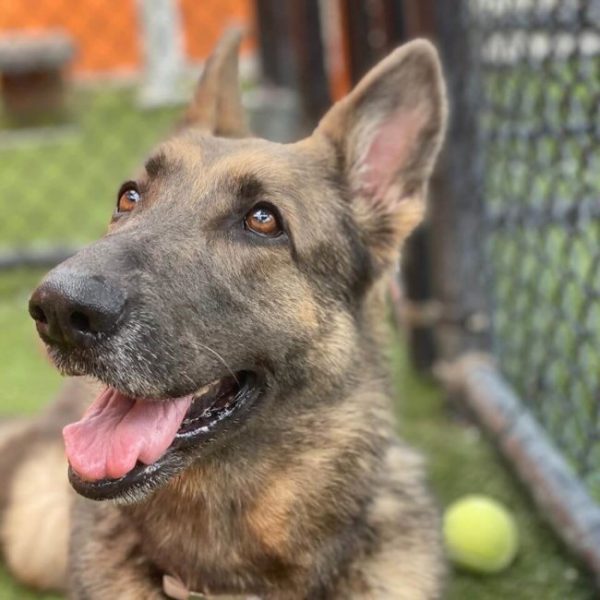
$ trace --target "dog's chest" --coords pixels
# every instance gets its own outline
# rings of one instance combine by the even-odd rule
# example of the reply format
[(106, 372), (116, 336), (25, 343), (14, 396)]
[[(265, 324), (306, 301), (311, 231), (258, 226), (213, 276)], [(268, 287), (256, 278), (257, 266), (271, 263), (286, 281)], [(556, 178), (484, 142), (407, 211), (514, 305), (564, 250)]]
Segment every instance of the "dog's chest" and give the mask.
[(163, 573), (177, 577), (186, 583), (190, 589), (227, 593), (246, 591), (254, 592), (280, 585), (287, 576), (288, 572), (297, 570), (284, 555), (283, 547), (275, 548), (271, 543), (277, 535), (273, 528), (268, 528), (268, 533), (261, 528), (268, 523), (257, 522), (255, 513), (236, 504), (219, 502), (211, 505), (201, 498), (197, 498), (193, 501), (165, 504), (159, 502), (145, 506), (143, 510), (136, 510), (133, 515), (139, 530), (144, 555)]

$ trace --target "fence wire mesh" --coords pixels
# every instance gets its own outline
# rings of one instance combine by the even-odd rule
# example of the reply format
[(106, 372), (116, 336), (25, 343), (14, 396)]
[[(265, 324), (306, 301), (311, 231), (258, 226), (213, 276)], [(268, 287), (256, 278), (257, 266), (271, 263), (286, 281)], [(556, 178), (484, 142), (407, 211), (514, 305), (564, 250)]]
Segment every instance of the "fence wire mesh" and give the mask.
[(467, 16), (473, 52), (478, 56), (480, 94), (477, 101), (484, 163), (482, 236), (485, 253), (481, 271), (492, 308), (494, 352), (505, 375), (596, 499), (600, 501), (600, 76), (600, 4), (595, 0), (475, 0), (468, 2)]

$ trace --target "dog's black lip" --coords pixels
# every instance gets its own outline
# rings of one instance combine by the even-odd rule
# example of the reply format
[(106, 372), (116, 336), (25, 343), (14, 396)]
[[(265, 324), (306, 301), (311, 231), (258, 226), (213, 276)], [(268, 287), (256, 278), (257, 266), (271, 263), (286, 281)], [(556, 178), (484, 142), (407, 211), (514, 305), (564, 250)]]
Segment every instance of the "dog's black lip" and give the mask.
[(234, 419), (240, 420), (258, 400), (264, 391), (263, 378), (253, 371), (243, 371), (244, 382), (236, 394), (236, 401), (232, 411), (226, 418), (220, 420), (208, 431), (203, 430), (187, 432), (181, 436), (178, 432), (172, 445), (161, 458), (149, 465), (138, 463), (132, 470), (122, 477), (117, 479), (106, 478), (94, 481), (81, 479), (69, 464), (68, 478), (75, 491), (84, 497), (94, 500), (120, 500), (135, 499), (137, 491), (143, 491), (144, 495), (158, 487), (189, 465), (186, 450), (191, 446), (196, 446), (203, 443), (208, 444), (222, 433), (225, 425)]

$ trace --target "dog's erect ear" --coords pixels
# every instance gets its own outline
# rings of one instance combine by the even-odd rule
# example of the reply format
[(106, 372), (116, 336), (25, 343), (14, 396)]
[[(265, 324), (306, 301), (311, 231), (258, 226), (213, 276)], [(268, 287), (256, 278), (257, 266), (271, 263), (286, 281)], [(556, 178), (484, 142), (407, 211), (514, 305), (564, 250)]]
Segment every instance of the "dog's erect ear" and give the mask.
[(180, 126), (200, 128), (215, 135), (227, 137), (242, 137), (248, 134), (245, 112), (242, 105), (239, 78), (238, 61), (239, 49), (242, 37), (242, 31), (238, 28), (232, 28), (225, 33), (207, 61), (197, 86), (194, 97), (187, 110)]
[(426, 189), (443, 137), (447, 113), (444, 82), (437, 53), (433, 45), (425, 40), (417, 40), (401, 46), (370, 71), (349, 95), (334, 105), (321, 121), (315, 133), (325, 135), (333, 144), (334, 150), (341, 159), (341, 166), (351, 193), (354, 213), (380, 267), (395, 261), (400, 243), (420, 221), (424, 212)]

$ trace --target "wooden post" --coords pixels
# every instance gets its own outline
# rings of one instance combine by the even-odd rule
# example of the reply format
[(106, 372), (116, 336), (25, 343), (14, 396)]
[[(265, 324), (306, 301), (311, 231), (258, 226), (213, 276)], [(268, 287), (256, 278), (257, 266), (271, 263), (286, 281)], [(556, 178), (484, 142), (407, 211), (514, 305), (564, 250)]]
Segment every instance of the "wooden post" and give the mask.
[(297, 0), (291, 3), (291, 28), (297, 63), (297, 71), (298, 75), (297, 86), (300, 96), (304, 112), (308, 120), (308, 125), (312, 128), (318, 121), (329, 107), (331, 103), (328, 78), (326, 73), (320, 14), (319, 0)]
[(255, 8), (258, 30), (258, 51), (262, 67), (263, 75), (267, 82), (273, 85), (283, 87), (296, 87), (297, 69), (293, 46), (289, 43), (291, 12), (291, 7), (290, 3), (277, 0), (255, 0)]

